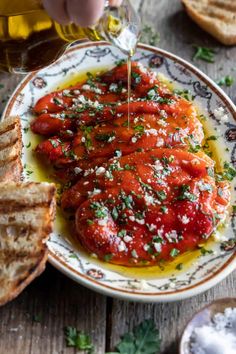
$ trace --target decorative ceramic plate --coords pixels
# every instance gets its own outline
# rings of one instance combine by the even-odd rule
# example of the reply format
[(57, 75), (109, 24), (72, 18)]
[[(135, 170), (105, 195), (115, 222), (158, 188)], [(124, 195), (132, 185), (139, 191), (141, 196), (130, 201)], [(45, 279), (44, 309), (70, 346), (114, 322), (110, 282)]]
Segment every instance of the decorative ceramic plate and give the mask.
[[(167, 272), (156, 267), (138, 271), (132, 271), (124, 267), (110, 266), (106, 263), (100, 262), (86, 254), (68, 235), (68, 230), (59, 217), (56, 222), (55, 229), (48, 242), (49, 252), (49, 260), (55, 267), (74, 280), (94, 290), (110, 296), (139, 301), (150, 302), (179, 300), (195, 295), (208, 289), (218, 283), (236, 268), (235, 250), (222, 250), (220, 244), (214, 243), (210, 246), (214, 253), (202, 256), (199, 252), (194, 262), (180, 270), (173, 268)], [(20, 115), (22, 120), (24, 145), (23, 154), (23, 161), (25, 169), (25, 178), (32, 181), (43, 180), (43, 175), (33, 156), (33, 149), (37, 142), (28, 128), (32, 118), (31, 109), (39, 98), (65, 84), (73, 82), (78, 74), (93, 70), (99, 70), (112, 67), (116, 61), (124, 57), (119, 50), (102, 42), (98, 44), (90, 43), (84, 43), (71, 47), (62, 58), (49, 67), (26, 76), (14, 92), (3, 114), (3, 118), (10, 115)], [(232, 102), (216, 84), (192, 65), (177, 57), (165, 51), (146, 45), (140, 45), (134, 59), (164, 75), (178, 88), (190, 90), (194, 102), (208, 118), (209, 123), (223, 142), (222, 159), (230, 160), (233, 164), (236, 160), (236, 109)], [(224, 236), (230, 238), (235, 237), (235, 215), (230, 215), (228, 225), (224, 232)], [(235, 196), (233, 192), (232, 203), (235, 204)]]

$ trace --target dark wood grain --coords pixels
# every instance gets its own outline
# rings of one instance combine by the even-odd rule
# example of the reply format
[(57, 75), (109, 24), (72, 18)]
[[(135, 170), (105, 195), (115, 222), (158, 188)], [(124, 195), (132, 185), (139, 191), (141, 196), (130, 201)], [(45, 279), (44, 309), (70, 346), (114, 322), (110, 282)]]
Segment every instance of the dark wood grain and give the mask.
[[(145, 318), (153, 318), (159, 328), (162, 340), (161, 349), (161, 354), (177, 354), (178, 341), (184, 327), (194, 312), (214, 299), (229, 296), (236, 296), (235, 284), (236, 276), (235, 272), (217, 286), (203, 294), (190, 299), (174, 303), (160, 304), (142, 304), (125, 302), (104, 297), (82, 287), (70, 280), (48, 265), (43, 275), (32, 283), (17, 299), (0, 309), (0, 354), (52, 354), (75, 353), (74, 349), (66, 347), (64, 339), (64, 327), (69, 325), (74, 326), (91, 334), (96, 348), (95, 354), (104, 354), (106, 350), (112, 349), (119, 340), (120, 335), (131, 329)], [(221, 45), (203, 31), (189, 19), (183, 9), (179, 0), (133, 0), (134, 5), (141, 13), (143, 23), (153, 26), (160, 34), (161, 38), (159, 46), (164, 49), (168, 50), (193, 63), (212, 78), (216, 80), (228, 74), (236, 77), (235, 65), (236, 53), (236, 47), (229, 48)], [(0, 74), (0, 84), (5, 85), (0, 90), (0, 114), (3, 110), (4, 104), (15, 87), (22, 77), (16, 75)], [(193, 62), (194, 49), (193, 44), (211, 47), (216, 51), (216, 58), (215, 63), (211, 64), (201, 61)], [(236, 103), (236, 84), (225, 90)], [(33, 321), (39, 316), (40, 322)]]
[(71, 354), (77, 352), (72, 348), (67, 348), (65, 343), (64, 334), (64, 330), (65, 326), (72, 326), (80, 330), (91, 334), (93, 341), (96, 345), (96, 352), (104, 354), (105, 348), (106, 306), (106, 298), (91, 291), (75, 283), (48, 265), (46, 270), (43, 275), (36, 280), (15, 300), (0, 309), (0, 354), (62, 354), (66, 353)]
[[(159, 47), (173, 53), (194, 64), (214, 80), (217, 80), (222, 77), (229, 74), (236, 78), (235, 64), (236, 54), (236, 47), (229, 48), (221, 45), (212, 38), (191, 21), (183, 10), (180, 1), (176, 0), (145, 0), (140, 8), (143, 24), (152, 25), (160, 34), (160, 39)], [(113, 349), (119, 340), (120, 336), (146, 318), (153, 318), (159, 329), (162, 340), (161, 349), (161, 354), (178, 354), (178, 341), (183, 330), (187, 322), (195, 312), (208, 303), (215, 299), (229, 296), (236, 297), (236, 274), (234, 271), (228, 278), (212, 289), (203, 294), (190, 299), (174, 303), (160, 304), (142, 304), (125, 302), (117, 300), (113, 300), (113, 304), (110, 324), (112, 327), (110, 341), (110, 349)], [(215, 48), (214, 49), (216, 53), (215, 58), (215, 63), (211, 64), (200, 60), (196, 62), (192, 60), (195, 51), (193, 44)], [(225, 89), (234, 102), (236, 101), (236, 85)]]

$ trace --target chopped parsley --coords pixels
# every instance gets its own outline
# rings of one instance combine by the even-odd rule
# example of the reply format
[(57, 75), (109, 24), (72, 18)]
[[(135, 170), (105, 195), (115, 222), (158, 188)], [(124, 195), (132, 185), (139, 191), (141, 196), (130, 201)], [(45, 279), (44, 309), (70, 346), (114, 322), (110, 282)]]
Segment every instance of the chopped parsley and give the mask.
[(217, 81), (217, 84), (220, 86), (224, 86), (229, 87), (233, 85), (234, 83), (234, 78), (232, 76), (228, 75), (226, 75), (226, 76)]
[(213, 141), (217, 140), (217, 136), (213, 135), (210, 136), (205, 139), (208, 141)]
[(219, 181), (226, 180), (231, 181), (235, 178), (236, 174), (236, 170), (230, 163), (226, 162), (225, 161), (223, 168), (223, 172), (217, 173), (216, 177), (217, 181)]
[(150, 319), (145, 320), (137, 326), (136, 326), (132, 332), (127, 333), (122, 337), (120, 342), (116, 346), (115, 351), (104, 354), (155, 354), (159, 353), (160, 349), (160, 340), (159, 333), (155, 326), (155, 323)]
[(103, 205), (98, 202), (93, 202), (90, 204), (90, 208), (93, 210), (94, 210), (95, 217), (101, 219), (105, 218), (107, 215), (107, 208)]
[(182, 270), (183, 268), (183, 263), (180, 263), (176, 265), (176, 269), (178, 270)]
[(89, 150), (91, 149), (92, 145), (92, 141), (90, 135), (91, 132), (93, 128), (92, 126), (82, 126), (81, 129), (83, 132), (83, 136), (85, 140), (83, 143), (84, 143), (86, 149)]
[(109, 262), (113, 257), (113, 256), (112, 252), (111, 254), (107, 254), (104, 256), (104, 260), (105, 262)]
[(174, 248), (170, 251), (170, 256), (173, 258), (177, 256), (178, 256), (178, 255), (180, 252), (178, 249)]
[(179, 200), (188, 200), (192, 202), (194, 202), (197, 198), (195, 194), (194, 196), (194, 194), (190, 192), (190, 186), (188, 185), (182, 185), (180, 188), (180, 195), (176, 198)]
[(202, 247), (200, 247), (200, 251), (203, 256), (208, 255), (206, 254), (211, 254), (214, 252), (211, 250), (207, 250), (206, 248)]
[(199, 59), (205, 61), (209, 63), (214, 63), (215, 61), (215, 53), (213, 49), (205, 47), (195, 46), (194, 46), (196, 49), (195, 56), (194, 54), (193, 60)]
[(105, 142), (110, 142), (114, 140), (115, 136), (115, 132), (110, 132), (112, 133), (100, 133), (95, 135), (95, 139), (98, 141)]
[(201, 146), (197, 144), (198, 145), (190, 145), (190, 148), (187, 150), (192, 153), (197, 153), (201, 148)]
[(173, 93), (182, 97), (189, 101), (192, 101), (193, 100), (193, 96), (190, 91), (186, 89), (184, 90), (175, 89), (174, 91), (173, 89)]
[(162, 191), (155, 191), (156, 194), (159, 200), (164, 201), (167, 197), (166, 193), (165, 192), (161, 190)]
[(124, 59), (120, 59), (122, 60), (115, 61), (115, 65), (119, 67), (120, 66), (121, 66), (126, 63), (126, 60)]
[(65, 329), (65, 337), (66, 343), (68, 347), (73, 347), (79, 350), (85, 350), (89, 354), (93, 353), (94, 347), (91, 340), (91, 337), (83, 332), (78, 331), (75, 327), (67, 326)]
[(138, 126), (134, 126), (134, 130), (137, 132), (141, 133), (142, 135), (144, 132), (144, 126), (142, 125), (136, 125)]
[(119, 216), (117, 208), (114, 206), (111, 212), (112, 218), (115, 220), (117, 220)]
[(131, 76), (134, 80), (135, 84), (139, 84), (141, 82), (141, 78), (140, 74), (137, 73), (132, 71)]
[(143, 29), (142, 27), (140, 42), (142, 42), (150, 45), (154, 45), (154, 46), (158, 44), (160, 40), (160, 34), (152, 27), (148, 25), (144, 25)]
[(166, 214), (168, 212), (168, 208), (165, 206), (161, 206), (160, 209), (163, 214)]

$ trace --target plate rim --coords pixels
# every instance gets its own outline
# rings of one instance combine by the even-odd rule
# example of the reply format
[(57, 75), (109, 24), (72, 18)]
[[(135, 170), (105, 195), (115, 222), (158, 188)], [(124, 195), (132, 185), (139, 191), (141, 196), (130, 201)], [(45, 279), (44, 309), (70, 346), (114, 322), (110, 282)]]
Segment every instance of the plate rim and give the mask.
[[(211, 274), (206, 278), (196, 284), (188, 286), (187, 288), (181, 289), (172, 289), (174, 290), (164, 294), (154, 292), (146, 293), (136, 290), (120, 289), (98, 281), (74, 269), (55, 254), (49, 249), (49, 253), (48, 260), (55, 268), (76, 282), (102, 294), (126, 300), (145, 302), (164, 302), (179, 301), (199, 294), (208, 290), (220, 282), (229, 275), (232, 271), (236, 269), (236, 252), (234, 252), (228, 260), (218, 270)], [(158, 54), (171, 59), (187, 68), (206, 84), (223, 102), (225, 104), (232, 115), (234, 120), (236, 121), (236, 107), (233, 102), (225, 92), (209, 77), (199, 69), (189, 62), (170, 52), (150, 45), (139, 43), (138, 48), (141, 49), (148, 50), (154, 54)], [(8, 116), (15, 101), (15, 98), (20, 92), (29, 82), (34, 77), (42, 70), (46, 69), (43, 68), (26, 75), (16, 87), (8, 101), (2, 114), (1, 119), (3, 119)], [(106, 46), (113, 46), (106, 42), (91, 42), (89, 41), (75, 44), (66, 51), (66, 54), (75, 51), (89, 47)], [(62, 55), (55, 63), (58, 63), (64, 60)]]

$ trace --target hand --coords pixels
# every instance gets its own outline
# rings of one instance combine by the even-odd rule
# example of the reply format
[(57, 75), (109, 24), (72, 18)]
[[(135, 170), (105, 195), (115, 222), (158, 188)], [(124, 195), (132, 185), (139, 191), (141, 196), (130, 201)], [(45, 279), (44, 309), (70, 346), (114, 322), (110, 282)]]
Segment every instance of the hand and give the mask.
[[(105, 0), (42, 0), (44, 7), (48, 13), (51, 18), (58, 22), (62, 24), (66, 24), (72, 22), (81, 26), (86, 27), (95, 23), (102, 16), (104, 8)], [(109, 0), (111, 6), (118, 6), (121, 4), (122, 0)]]

